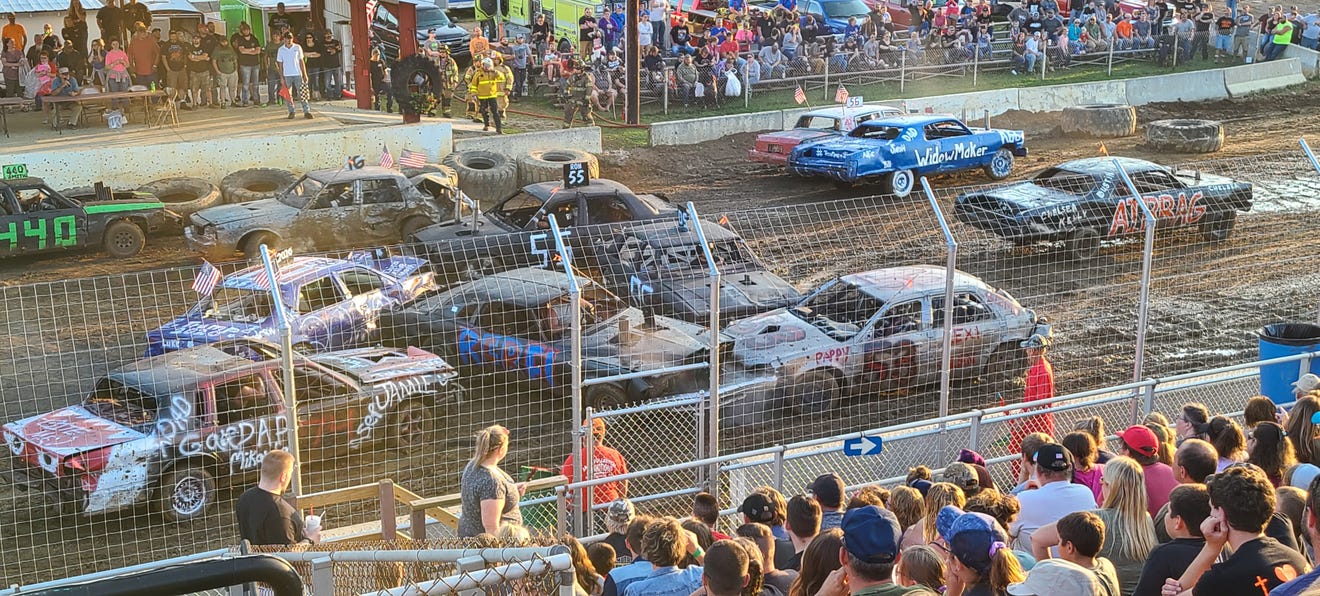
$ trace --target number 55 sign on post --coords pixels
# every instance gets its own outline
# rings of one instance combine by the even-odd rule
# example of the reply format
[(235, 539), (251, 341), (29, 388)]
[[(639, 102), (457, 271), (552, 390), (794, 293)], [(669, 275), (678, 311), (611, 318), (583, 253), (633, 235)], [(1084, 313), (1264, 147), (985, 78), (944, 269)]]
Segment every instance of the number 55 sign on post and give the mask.
[(590, 181), (590, 175), (585, 162), (573, 162), (564, 164), (563, 169), (563, 185), (565, 189), (583, 187), (589, 185)]

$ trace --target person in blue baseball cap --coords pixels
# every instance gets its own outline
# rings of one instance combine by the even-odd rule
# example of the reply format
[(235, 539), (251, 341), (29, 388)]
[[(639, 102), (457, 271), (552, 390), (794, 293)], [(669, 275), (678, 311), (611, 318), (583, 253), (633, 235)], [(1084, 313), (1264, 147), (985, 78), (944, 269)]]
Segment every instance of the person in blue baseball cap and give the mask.
[(1024, 582), (1027, 576), (1008, 543), (1007, 532), (990, 516), (980, 513), (967, 513), (954, 506), (946, 506), (937, 514), (938, 530), (947, 547), (946, 558), (948, 589), (950, 593), (959, 593), (965, 596), (1002, 596), (1006, 594), (1009, 584)]
[(832, 572), (818, 592), (816, 596), (864, 596), (935, 595), (929, 589), (921, 585), (905, 587), (893, 582), (893, 572), (901, 556), (900, 543), (902, 532), (896, 517), (889, 511), (873, 505), (869, 505), (848, 510), (843, 517), (841, 528), (843, 532), (843, 547), (840, 551), (841, 568)]

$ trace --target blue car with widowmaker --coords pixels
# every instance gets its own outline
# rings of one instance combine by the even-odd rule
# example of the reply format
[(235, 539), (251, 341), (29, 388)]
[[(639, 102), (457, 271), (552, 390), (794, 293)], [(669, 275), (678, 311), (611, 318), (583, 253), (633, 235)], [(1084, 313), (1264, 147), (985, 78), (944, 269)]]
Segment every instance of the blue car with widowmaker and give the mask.
[(995, 181), (1005, 178), (1011, 173), (1015, 157), (1024, 157), (1027, 151), (1023, 131), (970, 128), (953, 116), (924, 114), (900, 116), (873, 120), (860, 124), (847, 135), (804, 144), (794, 148), (788, 159), (789, 170), (798, 176), (831, 178), (840, 186), (875, 181), (880, 181), (884, 193), (903, 198), (912, 193), (918, 176), (948, 173), (979, 168)]

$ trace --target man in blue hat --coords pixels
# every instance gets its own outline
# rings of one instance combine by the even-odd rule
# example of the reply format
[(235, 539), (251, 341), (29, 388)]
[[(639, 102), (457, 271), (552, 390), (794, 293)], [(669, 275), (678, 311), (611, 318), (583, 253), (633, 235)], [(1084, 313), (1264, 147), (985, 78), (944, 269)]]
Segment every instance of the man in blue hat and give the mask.
[(844, 548), (840, 550), (841, 568), (831, 573), (817, 594), (821, 596), (862, 596), (935, 595), (930, 590), (920, 585), (904, 587), (892, 582), (893, 571), (900, 558), (901, 551), (899, 544), (902, 533), (896, 518), (890, 511), (872, 505), (847, 510), (842, 522)]

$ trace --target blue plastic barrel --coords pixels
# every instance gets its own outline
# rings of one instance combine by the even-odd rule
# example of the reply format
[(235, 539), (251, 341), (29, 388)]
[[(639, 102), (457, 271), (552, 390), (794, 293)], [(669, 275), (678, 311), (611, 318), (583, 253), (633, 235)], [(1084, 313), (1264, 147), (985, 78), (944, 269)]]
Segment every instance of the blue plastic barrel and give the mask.
[[(1320, 350), (1320, 325), (1305, 323), (1279, 323), (1264, 326), (1258, 330), (1260, 359), (1265, 360)], [(1264, 366), (1260, 368), (1260, 392), (1278, 404), (1294, 402), (1292, 384), (1297, 381), (1301, 373), (1300, 363), (1295, 361)], [(1320, 358), (1313, 358), (1310, 363), (1310, 372), (1320, 374)]]

